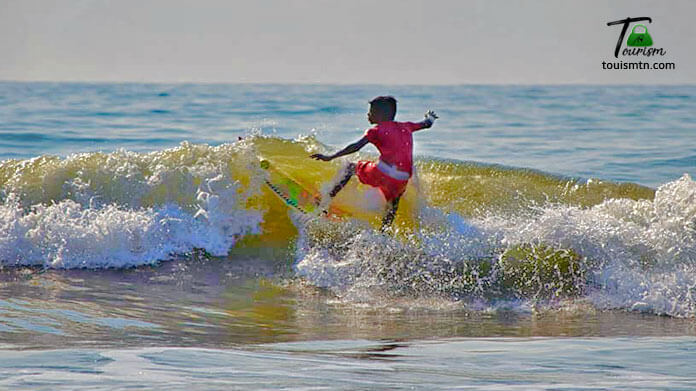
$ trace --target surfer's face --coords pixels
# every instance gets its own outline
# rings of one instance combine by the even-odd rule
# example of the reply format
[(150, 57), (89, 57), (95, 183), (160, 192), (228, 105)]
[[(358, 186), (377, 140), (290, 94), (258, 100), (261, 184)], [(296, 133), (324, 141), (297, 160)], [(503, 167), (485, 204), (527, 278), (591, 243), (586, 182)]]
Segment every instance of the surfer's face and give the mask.
[(378, 122), (376, 118), (377, 117), (374, 112), (374, 107), (370, 106), (370, 107), (367, 114), (367, 118), (370, 124), (377, 124)]

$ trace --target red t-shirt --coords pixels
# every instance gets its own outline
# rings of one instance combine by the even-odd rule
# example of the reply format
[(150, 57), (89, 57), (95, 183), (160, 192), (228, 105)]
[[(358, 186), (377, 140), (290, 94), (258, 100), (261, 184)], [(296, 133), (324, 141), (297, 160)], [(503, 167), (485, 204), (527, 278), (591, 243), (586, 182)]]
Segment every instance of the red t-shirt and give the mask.
[(412, 173), (412, 159), (413, 145), (412, 132), (422, 129), (425, 126), (421, 123), (388, 121), (379, 123), (365, 132), (365, 136), (367, 140), (376, 146), (380, 153), (380, 160), (396, 168), (400, 171), (407, 172), (410, 176)]

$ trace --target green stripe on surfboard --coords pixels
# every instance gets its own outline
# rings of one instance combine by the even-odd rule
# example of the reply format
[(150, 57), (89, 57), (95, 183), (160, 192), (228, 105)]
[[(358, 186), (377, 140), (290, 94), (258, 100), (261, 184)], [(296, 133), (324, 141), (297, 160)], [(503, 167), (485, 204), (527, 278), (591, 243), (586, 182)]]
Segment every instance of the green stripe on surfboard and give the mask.
[(321, 202), (321, 197), (318, 192), (304, 187), (287, 175), (271, 167), (270, 163), (266, 160), (260, 160), (260, 167), (269, 173), (269, 177), (265, 181), (266, 185), (287, 205), (292, 208), (306, 214), (312, 214), (316, 213)]

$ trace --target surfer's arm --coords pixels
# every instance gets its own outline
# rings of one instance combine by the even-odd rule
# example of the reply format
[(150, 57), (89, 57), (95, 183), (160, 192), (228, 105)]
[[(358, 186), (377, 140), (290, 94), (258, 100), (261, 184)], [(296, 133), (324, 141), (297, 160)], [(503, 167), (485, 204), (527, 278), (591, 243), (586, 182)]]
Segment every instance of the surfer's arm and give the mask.
[(358, 151), (366, 145), (369, 141), (366, 136), (361, 138), (361, 139), (347, 146), (343, 149), (339, 151), (332, 155), (314, 154), (309, 157), (318, 160), (329, 161), (339, 157), (354, 153)]
[(435, 113), (434, 111), (430, 110), (425, 113), (425, 119), (422, 121), (417, 123), (413, 123), (413, 126), (412, 131), (416, 131), (418, 130), (431, 128), (435, 121), (435, 120), (439, 118)]

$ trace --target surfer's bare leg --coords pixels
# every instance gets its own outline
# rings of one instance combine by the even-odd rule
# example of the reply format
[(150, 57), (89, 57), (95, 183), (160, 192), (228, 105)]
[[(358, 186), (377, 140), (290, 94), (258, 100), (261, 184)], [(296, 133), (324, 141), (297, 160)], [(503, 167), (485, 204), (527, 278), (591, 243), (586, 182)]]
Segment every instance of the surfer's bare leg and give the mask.
[(397, 212), (400, 199), (400, 196), (390, 202), (387, 206), (387, 212), (383, 218), (382, 223), (381, 230), (384, 230), (391, 225), (394, 219)]
[(336, 196), (345, 186), (351, 178), (355, 173), (356, 163), (351, 163), (346, 167), (344, 176), (341, 179), (330, 192), (329, 195), (332, 198)]

